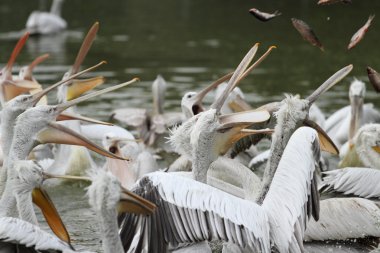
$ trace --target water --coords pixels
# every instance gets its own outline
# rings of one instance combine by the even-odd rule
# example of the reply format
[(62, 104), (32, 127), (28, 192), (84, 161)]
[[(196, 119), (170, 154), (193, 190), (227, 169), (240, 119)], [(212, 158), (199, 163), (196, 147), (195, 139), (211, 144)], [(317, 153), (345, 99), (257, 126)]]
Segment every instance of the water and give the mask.
[[(326, 114), (330, 114), (336, 109), (348, 103), (348, 85), (354, 76), (368, 83), (365, 68), (367, 64), (380, 71), (380, 50), (378, 46), (380, 25), (376, 17), (368, 33), (360, 44), (350, 52), (346, 50), (350, 38), (366, 21), (370, 14), (377, 14), (380, 9), (380, 1), (355, 1), (350, 5), (340, 4), (320, 7), (310, 0), (273, 1), (193, 0), (175, 1), (171, 0), (153, 1), (143, 0), (109, 1), (65, 1), (62, 13), (68, 24), (69, 30), (53, 36), (30, 38), (17, 63), (26, 64), (41, 53), (50, 53), (51, 57), (46, 63), (36, 69), (35, 76), (43, 85), (58, 81), (73, 62), (85, 33), (95, 20), (101, 23), (99, 34), (82, 67), (88, 67), (102, 60), (107, 60), (108, 64), (90, 75), (103, 75), (108, 79), (105, 86), (126, 81), (137, 76), (143, 81), (130, 87), (80, 105), (79, 109), (83, 114), (107, 121), (113, 109), (126, 106), (151, 108), (150, 84), (159, 73), (168, 81), (166, 109), (180, 111), (180, 97), (188, 90), (198, 90), (236, 67), (242, 57), (254, 43), (261, 42), (259, 54), (272, 44), (278, 47), (241, 85), (249, 102), (254, 106), (283, 98), (283, 92), (307, 96), (320, 84), (337, 70), (351, 63), (355, 65), (351, 75), (319, 100), (318, 104)], [(82, 188), (63, 186), (51, 192), (74, 238), (83, 238), (77, 243), (97, 250), (100, 244), (96, 232), (96, 222), (85, 217), (92, 217), (92, 212), (88, 211)], [(0, 8), (0, 66), (6, 62), (17, 39), (17, 32), (22, 29), (30, 12), (38, 8), (45, 9), (50, 6), (50, 1), (1, 0)], [(313, 28), (325, 47), (325, 53), (302, 40), (289, 20), (294, 17), (304, 20)], [(284, 15), (266, 23), (260, 22), (247, 12), (252, 7), (269, 12), (279, 9)], [(377, 95), (368, 84), (366, 101), (380, 106)], [(72, 196), (76, 201), (69, 201)]]

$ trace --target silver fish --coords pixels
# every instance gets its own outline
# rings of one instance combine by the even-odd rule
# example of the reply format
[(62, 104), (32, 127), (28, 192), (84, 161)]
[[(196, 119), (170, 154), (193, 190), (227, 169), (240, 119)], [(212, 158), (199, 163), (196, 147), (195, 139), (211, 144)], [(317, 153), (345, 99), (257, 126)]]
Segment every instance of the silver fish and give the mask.
[(378, 72), (371, 68), (372, 67), (367, 66), (367, 72), (369, 80), (373, 87), (376, 91), (378, 94), (380, 91), (380, 74)]
[(347, 48), (349, 50), (354, 47), (361, 41), (368, 30), (370, 26), (373, 19), (374, 19), (375, 15), (370, 15), (367, 22), (366, 22), (364, 26), (363, 26), (353, 35), (349, 44)]
[(319, 47), (323, 52), (324, 50), (323, 45), (317, 37), (313, 30), (312, 30), (310, 26), (303, 21), (298, 19), (292, 18), (292, 23), (293, 25), (301, 35), (302, 37), (313, 45)]
[(264, 22), (268, 21), (276, 17), (281, 15), (281, 11), (280, 13), (277, 9), (273, 14), (262, 12), (255, 8), (253, 8), (249, 10), (250, 13), (258, 19)]

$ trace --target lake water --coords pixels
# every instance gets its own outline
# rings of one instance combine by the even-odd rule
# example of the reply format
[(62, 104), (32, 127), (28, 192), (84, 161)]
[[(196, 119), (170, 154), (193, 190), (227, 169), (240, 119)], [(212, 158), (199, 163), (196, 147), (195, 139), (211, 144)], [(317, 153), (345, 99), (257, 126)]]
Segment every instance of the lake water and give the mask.
[[(105, 59), (108, 64), (90, 75), (104, 75), (107, 79), (105, 86), (126, 81), (137, 76), (142, 81), (132, 86), (80, 105), (79, 109), (83, 114), (107, 121), (113, 109), (124, 107), (151, 107), (151, 96), (150, 87), (157, 74), (161, 74), (168, 82), (165, 109), (179, 111), (181, 96), (187, 91), (200, 89), (214, 80), (235, 68), (248, 49), (256, 42), (261, 42), (259, 55), (272, 45), (278, 46), (276, 50), (249, 76), (240, 85), (248, 101), (254, 106), (283, 98), (284, 93), (299, 94), (304, 97), (308, 95), (320, 84), (341, 67), (352, 63), (354, 67), (351, 75), (316, 102), (326, 114), (330, 114), (336, 109), (348, 103), (348, 89), (350, 81), (356, 77), (368, 83), (365, 67), (369, 65), (380, 71), (380, 48), (378, 44), (380, 37), (380, 24), (376, 17), (364, 40), (356, 47), (348, 52), (346, 48), (352, 36), (367, 20), (370, 14), (379, 14), (380, 1), (353, 0), (354, 4), (339, 4), (328, 6), (317, 6), (315, 1), (308, 0), (270, 1), (266, 0), (248, 1), (218, 0), (175, 0), (150, 1), (146, 0), (104, 1), (69, 0), (64, 3), (62, 14), (68, 23), (68, 30), (53, 36), (30, 38), (15, 66), (16, 70), (40, 54), (49, 53), (51, 58), (35, 70), (35, 77), (43, 84), (50, 84), (61, 78), (73, 62), (87, 29), (96, 21), (100, 21), (100, 30), (97, 38), (83, 65), (87, 67)], [(74, 239), (79, 248), (98, 249), (100, 244), (97, 234), (96, 222), (87, 217), (92, 217), (81, 187), (62, 186), (51, 192)], [(18, 33), (24, 26), (30, 11), (38, 9), (48, 9), (50, 1), (1, 0), (0, 5), (0, 65), (6, 62), (18, 37)], [(292, 17), (304, 20), (312, 27), (325, 47), (325, 53), (305, 42), (291, 24)], [(260, 22), (247, 12), (252, 6), (268, 13), (279, 9), (283, 15), (266, 23)], [(366, 100), (380, 106), (377, 95), (368, 84)]]

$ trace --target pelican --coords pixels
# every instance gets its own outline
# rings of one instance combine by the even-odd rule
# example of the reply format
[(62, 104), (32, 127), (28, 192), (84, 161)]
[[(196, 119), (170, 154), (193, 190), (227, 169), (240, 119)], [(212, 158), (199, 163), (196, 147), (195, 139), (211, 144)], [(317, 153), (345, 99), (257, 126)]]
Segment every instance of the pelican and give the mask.
[(361, 127), (351, 141), (351, 144), (347, 144), (341, 148), (344, 152), (343, 151), (341, 157), (342, 159), (339, 164), (339, 167), (343, 168), (346, 167), (365, 167), (377, 169), (380, 169), (380, 130), (380, 124), (368, 124)]
[[(33, 147), (38, 143), (44, 143), (51, 142), (86, 146), (90, 149), (103, 155), (107, 155), (114, 158), (125, 159), (108, 152), (67, 128), (63, 126), (53, 122), (61, 112), (78, 103), (94, 97), (101, 94), (123, 87), (136, 81), (134, 78), (132, 81), (124, 83), (98, 91), (65, 103), (54, 106), (39, 106), (30, 108), (18, 116), (14, 130), (14, 134), (8, 158), (3, 168), (6, 172), (7, 178), (12, 177), (14, 172), (13, 167), (16, 161), (25, 159)], [(2, 198), (9, 195), (12, 190), (12, 185), (9, 180), (7, 180)], [(15, 199), (11, 197), (10, 204), (11, 208), (8, 215), (15, 213)]]
[(168, 128), (181, 123), (183, 119), (181, 113), (171, 112), (173, 113), (165, 113), (163, 108), (166, 88), (167, 84), (163, 77), (159, 74), (152, 84), (153, 106), (153, 110), (152, 115), (148, 114), (147, 109), (131, 108), (127, 108), (117, 109), (113, 111), (111, 117), (127, 125), (138, 129), (139, 133), (139, 137), (144, 140), (144, 143), (150, 146), (154, 144), (158, 136), (166, 133)]
[(5, 67), (1, 70), (0, 81), (0, 85), (1, 89), (0, 94), (0, 101), (3, 108), (5, 102), (18, 95), (24, 93), (33, 89), (39, 89), (40, 85), (30, 81), (26, 80), (13, 80), (12, 72), (12, 68), (14, 63), (16, 59), (26, 42), (30, 34), (25, 33), (19, 40), (14, 48), (8, 61)]
[(344, 107), (333, 114), (326, 120), (325, 130), (333, 140), (339, 148), (346, 142), (352, 139), (358, 129), (365, 124), (372, 123), (380, 122), (380, 113), (374, 108), (372, 104), (363, 104), (364, 102), (365, 91), (366, 91), (365, 85), (361, 80), (354, 79), (350, 86), (349, 94), (350, 104), (349, 106)]
[[(55, 154), (55, 160), (44, 164), (48, 165), (47, 171), (54, 172), (59, 174), (82, 175), (84, 171), (95, 166), (95, 164), (86, 148), (67, 145), (58, 145)], [(102, 84), (104, 81), (104, 77), (97, 77), (83, 80), (73, 80), (58, 88), (57, 97), (59, 102), (63, 103), (76, 98), (82, 94)], [(92, 25), (84, 39), (72, 67), (64, 74), (63, 79), (64, 80), (69, 76), (78, 72), (82, 63), (91, 47), (99, 28), (99, 23), (97, 22)], [(80, 121), (71, 121), (63, 123), (65, 126), (77, 132), (81, 133)], [(75, 110), (72, 106), (69, 110), (71, 113), (76, 114)], [(61, 171), (57, 171), (58, 168)]]
[(117, 178), (108, 172), (101, 171), (92, 176), (92, 183), (88, 189), (89, 202), (96, 215), (100, 222), (103, 249), (105, 253), (125, 253), (118, 233), (117, 210), (120, 212), (127, 212), (145, 216), (153, 213), (155, 209), (155, 205), (144, 199), (124, 189), (121, 186)]
[(29, 33), (34, 35), (37, 34), (41, 34), (43, 35), (57, 33), (62, 30), (66, 29), (67, 25), (66, 21), (61, 17), (61, 12), (63, 0), (54, 0), (51, 7), (50, 12), (33, 11), (28, 18), (26, 25), (26, 29)]
[[(57, 83), (49, 87), (44, 90), (39, 92), (32, 95), (20, 95), (6, 103), (6, 104), (3, 108), (1, 115), (1, 125), (2, 141), (1, 145), (4, 155), (4, 161), (8, 157), (12, 142), (14, 134), (14, 125), (17, 117), (23, 112), (27, 109), (31, 107), (36, 105), (41, 98), (46, 94), (55, 88), (74, 78), (83, 74), (101, 65), (102, 64), (97, 64), (97, 65), (73, 75), (64, 80)], [(6, 171), (4, 168), (0, 173), (0, 197), (2, 193), (5, 185), (6, 177)]]
[[(270, 246), (269, 237), (262, 234), (254, 234), (259, 231), (263, 232), (261, 229), (255, 229), (258, 220), (265, 223), (258, 226), (262, 228), (267, 225), (268, 232), (265, 232), (269, 236), (269, 226), (268, 222), (255, 216), (252, 211), (258, 205), (251, 201), (243, 200), (206, 185), (200, 184), (194, 181), (186, 179), (181, 179), (176, 175), (171, 173), (165, 175), (161, 173), (152, 173), (143, 178), (135, 190), (139, 194), (145, 195), (144, 192), (148, 192), (153, 194), (146, 197), (156, 203), (160, 202), (160, 206), (167, 203), (167, 210), (162, 210), (154, 219), (159, 219), (161, 224), (165, 224), (164, 231), (157, 233), (165, 235), (152, 247), (159, 252), (164, 251), (168, 243), (172, 243), (174, 247), (178, 247), (178, 243), (193, 243), (208, 239), (221, 239), (239, 244), (240, 247), (248, 247), (262, 252), (266, 252), (270, 250)], [(244, 114), (239, 114), (232, 116), (224, 115), (228, 117), (229, 126), (224, 127), (219, 125), (217, 119), (223, 119), (223, 116), (217, 116), (224, 101), (232, 89), (228, 88), (224, 94), (211, 106), (212, 109), (199, 114), (190, 119), (173, 132), (172, 137), (175, 142), (179, 151), (192, 155), (193, 167), (193, 178), (201, 182), (207, 182), (207, 171), (212, 161), (216, 159), (218, 153), (223, 152), (223, 141), (231, 142), (234, 138), (231, 134), (234, 130), (233, 121), (237, 119), (244, 122)], [(121, 236), (126, 249), (133, 250), (136, 244), (141, 240), (145, 240), (148, 238), (132, 238), (132, 233), (128, 231), (127, 224), (136, 223), (127, 216), (123, 221), (122, 225)], [(238, 67), (229, 82), (229, 87), (234, 87), (256, 52), (258, 46), (254, 46), (249, 52)], [(300, 162), (312, 164), (311, 168), (304, 164), (303, 169), (307, 168), (314, 171), (314, 159), (319, 156), (319, 148), (310, 150), (309, 156), (304, 154), (306, 158), (300, 159)], [(323, 88), (311, 97), (314, 99), (328, 87), (332, 87), (331, 82), (334, 83), (349, 72), (351, 68), (347, 67), (327, 82)], [(290, 247), (302, 247), (302, 245), (298, 245), (295, 238), (301, 236), (298, 234), (292, 239), (285, 242), (277, 242), (276, 247), (281, 248), (279, 252), (283, 252)], [(308, 200), (315, 199), (309, 207), (315, 211), (312, 212), (317, 219), (317, 206), (318, 200), (315, 186), (306, 188), (314, 192)], [(312, 173), (309, 172), (304, 174), (308, 177), (307, 183), (313, 185), (316, 183), (312, 179)], [(198, 208), (203, 214), (203, 219), (196, 221), (199, 214), (193, 216), (190, 212), (197, 212)], [(242, 220), (236, 221), (236, 215), (241, 215), (240, 210), (249, 210), (248, 213), (244, 213)], [(158, 218), (170, 211), (169, 217), (162, 218), (172, 220), (168, 223)], [(223, 224), (223, 218), (225, 222), (229, 222), (226, 228), (214, 227), (214, 225)], [(287, 234), (288, 239), (292, 237), (291, 234), (295, 225), (293, 224), (290, 231), (281, 234)], [(310, 144), (302, 144), (303, 151), (309, 150)], [(215, 214), (216, 220), (204, 220), (209, 218), (209, 214)], [(282, 138), (278, 138), (276, 142), (271, 145), (275, 146), (279, 146)], [(272, 199), (268, 196), (265, 200), (263, 206), (266, 203), (271, 203)], [(148, 235), (159, 228), (154, 227), (152, 231), (142, 232), (142, 235), (148, 232)], [(290, 160), (293, 158), (289, 155), (283, 156), (284, 160)], [(275, 235), (274, 241), (279, 240), (277, 232), (273, 232)], [(180, 219), (185, 222), (183, 227), (178, 223)], [(218, 134), (217, 128), (225, 129)], [(311, 140), (309, 137), (302, 140), (307, 142)], [(243, 227), (245, 224), (252, 227), (249, 229)], [(253, 124), (245, 121), (245, 126)], [(318, 146), (318, 139), (313, 140)], [(262, 118), (268, 120), (268, 115)], [(190, 142), (186, 139), (190, 135)], [(253, 234), (239, 234), (244, 232)], [(301, 183), (306, 184), (303, 178)], [(210, 225), (204, 228), (205, 223)], [(276, 184), (274, 178), (272, 185)], [(216, 222), (216, 224), (210, 224), (210, 222)], [(179, 191), (181, 195), (176, 196)], [(318, 152), (312, 155), (313, 151)], [(193, 150), (190, 154), (188, 150)], [(308, 198), (306, 193), (304, 198)], [(237, 223), (241, 227), (236, 227)], [(187, 194), (188, 197), (182, 198)], [(138, 230), (143, 229), (139, 226)], [(215, 233), (210, 236), (209, 233)], [(254, 115), (252, 113), (251, 120)], [(166, 198), (170, 196), (170, 200)], [(149, 236), (157, 236), (152, 234)], [(222, 203), (221, 200), (226, 201)], [(246, 206), (246, 204), (253, 207)]]
[(315, 163), (319, 158), (319, 145), (316, 131), (302, 126), (291, 137), (280, 162), (266, 198), (261, 206), (251, 201), (241, 199), (226, 193), (208, 185), (186, 178), (179, 177), (174, 173), (155, 172), (147, 175), (138, 182), (133, 191), (159, 206), (151, 217), (141, 218), (131, 215), (126, 215), (122, 221), (120, 234), (125, 251), (134, 252), (143, 247), (148, 252), (165, 252), (169, 245), (176, 246), (181, 243), (193, 243), (205, 240), (216, 240), (231, 241), (242, 247), (252, 251), (265, 252), (270, 252), (272, 246), (280, 252), (296, 252), (302, 250), (302, 240), (307, 218), (311, 216), (318, 217), (318, 194), (314, 185), (314, 176)]

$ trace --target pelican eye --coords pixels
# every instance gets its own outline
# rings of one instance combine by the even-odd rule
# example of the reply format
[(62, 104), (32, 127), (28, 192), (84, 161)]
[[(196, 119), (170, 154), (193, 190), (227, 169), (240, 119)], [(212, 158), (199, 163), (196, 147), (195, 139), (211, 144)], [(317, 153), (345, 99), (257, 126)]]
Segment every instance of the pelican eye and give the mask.
[(188, 94), (187, 97), (187, 98), (191, 98), (192, 96), (192, 94)]
[(26, 102), (28, 99), (28, 97), (24, 97), (22, 100), (22, 102)]

